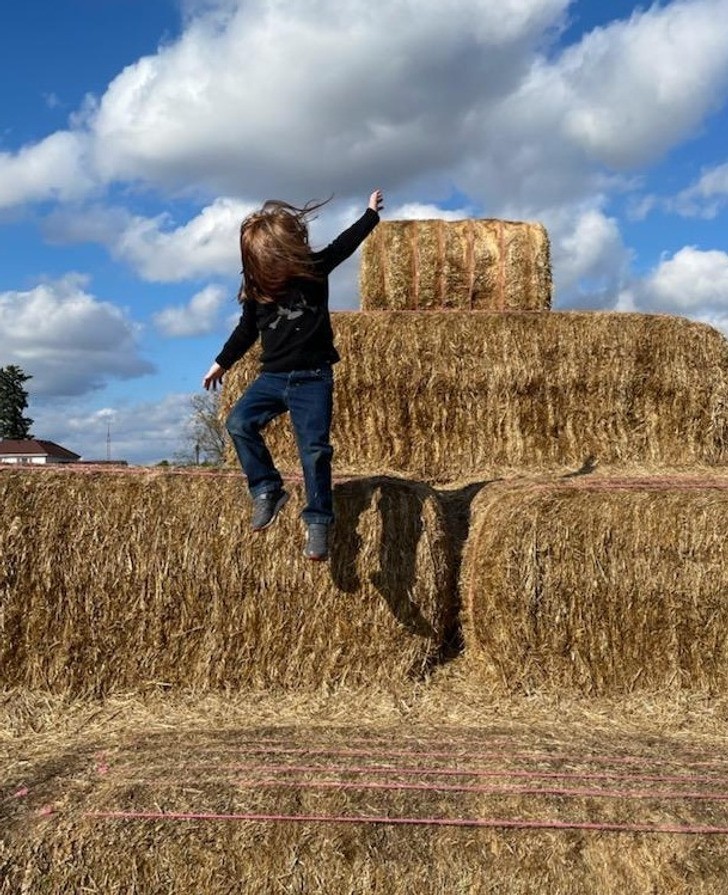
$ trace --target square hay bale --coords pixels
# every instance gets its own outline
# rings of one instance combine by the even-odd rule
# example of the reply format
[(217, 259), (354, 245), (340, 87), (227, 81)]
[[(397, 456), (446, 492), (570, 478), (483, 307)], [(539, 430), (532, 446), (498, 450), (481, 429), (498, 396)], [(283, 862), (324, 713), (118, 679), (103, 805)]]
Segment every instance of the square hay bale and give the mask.
[(380, 223), (363, 245), (360, 272), (360, 289), (362, 310), (424, 310), (445, 309), (468, 310), (547, 310), (551, 307), (552, 287), (549, 240), (545, 229), (540, 223), (469, 219), (455, 222), (437, 220), (386, 221)]
[(727, 693), (728, 685), (728, 476), (699, 477), (679, 475), (661, 478), (602, 478), (485, 487), (473, 501), (472, 524), (461, 567), (462, 619), (466, 659), (475, 677), (496, 691), (569, 691), (584, 694), (609, 694), (665, 688)]
[(441, 510), (435, 493), (425, 486), (396, 480), (370, 479), (339, 483), (335, 489), (336, 522), (330, 564), (312, 563), (302, 555), (304, 528), (297, 515), (304, 503), (301, 484), (291, 483), (292, 499), (270, 530), (251, 533), (248, 492), (240, 475), (174, 474), (138, 470), (125, 473), (36, 470), (25, 472), (0, 471), (0, 685), (95, 694), (163, 686), (201, 690), (245, 687), (308, 688), (422, 675), (440, 648), (455, 600)]
[[(332, 435), (335, 469), (342, 474), (396, 474), (433, 481), (452, 481), (502, 468), (580, 465), (588, 456), (603, 464), (663, 466), (728, 465), (728, 341), (715, 329), (680, 317), (588, 312), (510, 313), (402, 312), (341, 312), (333, 315), (334, 332), (342, 360), (335, 368), (335, 402)], [(265, 431), (271, 452), (283, 471), (299, 471), (299, 458), (288, 417), (274, 421)], [(254, 349), (227, 374), (221, 401), (223, 419), (258, 371), (258, 354)], [(233, 467), (238, 464), (231, 448), (226, 458)]]
[[(0, 813), (0, 893), (184, 895), (191, 893), (316, 893), (362, 895), (554, 893), (560, 895), (722, 894), (728, 869), (728, 812), (721, 790), (725, 766), (725, 733), (713, 705), (687, 713), (671, 702), (650, 702), (650, 711), (591, 701), (540, 705), (538, 700), (508, 700), (495, 705), (447, 689), (434, 699), (388, 699), (390, 708), (370, 689), (291, 702), (291, 694), (144, 700), (122, 697), (80, 708), (77, 701), (62, 699), (64, 713), (46, 696), (46, 711), (29, 711), (22, 735), (12, 739), (12, 759), (2, 761)], [(457, 826), (464, 820), (513, 820), (514, 826)], [(380, 823), (322, 820), (339, 816), (384, 819)], [(396, 824), (398, 818), (423, 819), (423, 824)]]

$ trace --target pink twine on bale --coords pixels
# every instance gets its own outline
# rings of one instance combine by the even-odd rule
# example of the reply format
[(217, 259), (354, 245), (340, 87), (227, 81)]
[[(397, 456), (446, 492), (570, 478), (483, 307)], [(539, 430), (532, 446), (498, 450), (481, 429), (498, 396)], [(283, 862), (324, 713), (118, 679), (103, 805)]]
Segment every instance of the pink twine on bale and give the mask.
[[(554, 474), (554, 478), (544, 482), (524, 480), (520, 478), (503, 478), (498, 480), (498, 486), (513, 486), (533, 491), (561, 488), (568, 490), (601, 491), (634, 490), (658, 491), (666, 489), (684, 491), (707, 489), (716, 490), (728, 490), (728, 479), (703, 475), (678, 474), (646, 477), (642, 476), (624, 476), (609, 478), (566, 478), (561, 474)], [(30, 472), (41, 475), (61, 472), (67, 474), (90, 474), (103, 472), (108, 475), (146, 475), (151, 478), (171, 476), (193, 476), (207, 478), (237, 478), (243, 481), (242, 472), (236, 469), (201, 469), (181, 468), (159, 469), (147, 467), (109, 467), (90, 464), (76, 466), (71, 463), (46, 466), (29, 464), (19, 467), (14, 464), (0, 464), (0, 472)], [(336, 484), (371, 478), (386, 478), (388, 475), (335, 475), (332, 480)], [(284, 482), (303, 482), (303, 476), (295, 473), (287, 473), (282, 476)], [(543, 313), (539, 312), (516, 312), (521, 313)]]
[[(308, 746), (292, 745), (291, 741), (261, 737), (237, 740), (234, 745), (205, 746), (194, 750), (196, 754), (207, 753), (224, 756), (231, 753), (254, 755), (281, 754), (320, 756), (358, 756), (385, 759), (391, 756), (416, 758), (485, 760), (506, 758), (515, 761), (586, 763), (606, 765), (621, 765), (678, 764), (682, 766), (717, 768), (728, 765), (728, 755), (707, 757), (704, 751), (693, 753), (681, 753), (675, 757), (643, 755), (613, 755), (540, 751), (513, 751), (519, 745), (510, 738), (489, 741), (491, 746), (499, 748), (488, 751), (472, 751), (482, 744), (462, 740), (459, 744), (452, 743), (450, 749), (442, 749), (442, 738), (432, 742), (412, 736), (410, 748), (394, 749), (383, 743), (366, 738), (346, 738), (349, 745), (345, 748), (327, 747), (314, 744)], [(406, 737), (401, 745), (408, 743)]]
[[(477, 752), (469, 751), (467, 743), (458, 750), (442, 750), (396, 749), (384, 748), (370, 749), (358, 748), (294, 747), (274, 742), (263, 745), (259, 740), (249, 744), (242, 744), (227, 748), (208, 747), (206, 751), (218, 753), (232, 751), (254, 755), (280, 754), (285, 755), (332, 756), (343, 757), (352, 756), (385, 759), (389, 757), (408, 757), (420, 759), (463, 758), (474, 760), (500, 759), (504, 757), (503, 751)], [(643, 756), (576, 755), (565, 753), (533, 752), (509, 752), (505, 756), (511, 760), (540, 762), (545, 761), (562, 761), (572, 763), (589, 763), (611, 765), (642, 765), (652, 763), (664, 765), (666, 761), (696, 767), (713, 767), (725, 765), (728, 760), (727, 756), (701, 760)], [(364, 745), (368, 745), (368, 741), (361, 741)]]
[(555, 788), (522, 786), (504, 787), (435, 783), (408, 783), (396, 782), (319, 780), (311, 781), (268, 780), (235, 780), (236, 785), (243, 788), (267, 787), (276, 788), (372, 790), (395, 791), (401, 790), (415, 791), (456, 792), (501, 796), (519, 795), (568, 797), (586, 797), (597, 798), (708, 801), (728, 801), (728, 792), (670, 791), (592, 789), (586, 788)]
[(695, 775), (624, 774), (599, 772), (552, 771), (532, 770), (503, 770), (436, 768), (421, 768), (374, 765), (370, 766), (336, 766), (258, 765), (251, 766), (237, 765), (224, 770), (251, 773), (273, 774), (330, 772), (348, 774), (386, 774), (410, 776), (449, 776), (495, 778), (560, 779), (575, 779), (692, 784), (700, 783), (725, 785), (728, 781), (723, 778)]
[(422, 817), (355, 816), (343, 815), (299, 815), (244, 813), (239, 814), (135, 811), (95, 811), (85, 813), (85, 817), (98, 820), (201, 821), (237, 821), (259, 823), (324, 823), (437, 826), (534, 830), (546, 829), (555, 830), (581, 830), (588, 831), (704, 835), (728, 835), (728, 827), (662, 824), (583, 822), (573, 821), (543, 820)]

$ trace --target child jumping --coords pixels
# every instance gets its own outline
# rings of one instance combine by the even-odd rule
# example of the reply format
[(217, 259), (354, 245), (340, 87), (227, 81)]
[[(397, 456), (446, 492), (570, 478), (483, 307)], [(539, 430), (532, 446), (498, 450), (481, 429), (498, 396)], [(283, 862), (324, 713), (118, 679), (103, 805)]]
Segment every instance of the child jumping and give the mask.
[(309, 247), (307, 219), (321, 204), (299, 208), (280, 201), (269, 201), (242, 222), (240, 236), (243, 276), (238, 298), (243, 310), (238, 324), (202, 381), (205, 389), (215, 389), (227, 371), (250, 349), (260, 334), (262, 346), (261, 372), (234, 406), (226, 422), (253, 499), (252, 529), (258, 531), (268, 527), (289, 499), (260, 431), (273, 419), (288, 410), (294, 429), (303, 470), (307, 503), (301, 514), (308, 528), (304, 554), (312, 560), (327, 560), (329, 548), (329, 527), (334, 518), (332, 494), (330, 429), (333, 403), (333, 366), (340, 358), (334, 346), (328, 304), (328, 274), (351, 255), (376, 226), (383, 203), (381, 190), (373, 191), (365, 213), (326, 248), (316, 252)]

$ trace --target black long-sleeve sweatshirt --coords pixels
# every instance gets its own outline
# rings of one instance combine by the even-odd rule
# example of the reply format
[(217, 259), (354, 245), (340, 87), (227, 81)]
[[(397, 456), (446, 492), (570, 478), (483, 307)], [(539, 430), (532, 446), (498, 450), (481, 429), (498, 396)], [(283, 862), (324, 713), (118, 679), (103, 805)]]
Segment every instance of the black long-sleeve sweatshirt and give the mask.
[(378, 213), (368, 208), (360, 219), (342, 233), (326, 249), (311, 253), (317, 280), (293, 278), (274, 302), (259, 302), (245, 299), (240, 321), (215, 361), (227, 370), (247, 352), (260, 335), (262, 344), (261, 369), (266, 372), (284, 372), (314, 369), (337, 362), (340, 358), (334, 344), (328, 305), (329, 294), (328, 277), (331, 271), (351, 255), (380, 221)]

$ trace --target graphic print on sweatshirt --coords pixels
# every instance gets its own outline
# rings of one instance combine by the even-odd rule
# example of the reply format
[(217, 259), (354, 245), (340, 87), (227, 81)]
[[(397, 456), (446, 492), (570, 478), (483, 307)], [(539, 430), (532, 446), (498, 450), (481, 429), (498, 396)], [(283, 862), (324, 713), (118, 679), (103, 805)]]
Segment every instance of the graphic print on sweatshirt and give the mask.
[(281, 304), (277, 304), (276, 311), (276, 315), (268, 325), (268, 329), (275, 330), (282, 320), (291, 321), (298, 319), (307, 311), (312, 312), (315, 316), (319, 311), (319, 307), (308, 303), (304, 295), (300, 291), (294, 299), (285, 305)]

